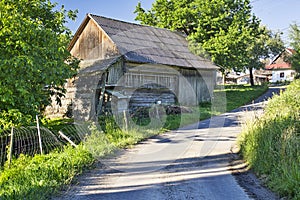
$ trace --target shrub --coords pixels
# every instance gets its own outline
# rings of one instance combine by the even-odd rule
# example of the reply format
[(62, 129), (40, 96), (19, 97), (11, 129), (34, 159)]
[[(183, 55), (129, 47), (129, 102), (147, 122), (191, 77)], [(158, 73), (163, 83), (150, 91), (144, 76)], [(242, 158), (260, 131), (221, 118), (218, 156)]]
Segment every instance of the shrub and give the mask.
[(3, 130), (6, 130), (14, 126), (17, 127), (23, 125), (21, 126), (29, 125), (32, 121), (32, 117), (29, 115), (22, 114), (19, 110), (15, 109), (11, 109), (7, 111), (3, 110), (1, 111), (0, 109), (0, 135)]

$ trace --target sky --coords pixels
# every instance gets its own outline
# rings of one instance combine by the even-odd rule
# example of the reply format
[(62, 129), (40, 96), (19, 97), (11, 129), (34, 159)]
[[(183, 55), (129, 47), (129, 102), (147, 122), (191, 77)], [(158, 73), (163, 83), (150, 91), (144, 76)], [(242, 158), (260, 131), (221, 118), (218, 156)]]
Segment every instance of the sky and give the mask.
[[(50, 0), (53, 2), (57, 2), (59, 6), (64, 5), (67, 10), (73, 10), (77, 9), (79, 13), (77, 18), (75, 22), (70, 22), (66, 25), (74, 32), (75, 32), (83, 20), (87, 13), (90, 13), (124, 21), (138, 23), (134, 20), (136, 15), (133, 13), (138, 2), (141, 2), (143, 9), (150, 9), (152, 4), (156, 0)], [(300, 0), (251, 0), (251, 4), (253, 8), (253, 13), (261, 20), (262, 24), (266, 25), (270, 29), (274, 31), (278, 31), (283, 32), (282, 38), (288, 47), (289, 38), (288, 40), (289, 25), (293, 23), (300, 25)]]

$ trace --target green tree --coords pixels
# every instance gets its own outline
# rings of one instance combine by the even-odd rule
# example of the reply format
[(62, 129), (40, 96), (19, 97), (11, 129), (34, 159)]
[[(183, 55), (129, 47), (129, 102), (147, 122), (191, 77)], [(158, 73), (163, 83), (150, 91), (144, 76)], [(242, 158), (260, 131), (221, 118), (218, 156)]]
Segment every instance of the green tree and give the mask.
[(137, 14), (136, 19), (137, 20), (144, 24), (166, 28), (183, 32), (188, 36), (188, 39), (196, 52), (204, 50), (209, 54), (213, 62), (221, 67), (223, 74), (232, 69), (239, 69), (243, 68), (247, 62), (245, 48), (247, 48), (247, 44), (246, 42), (252, 33), (259, 28), (260, 21), (252, 14), (249, 0), (186, 0), (182, 1), (178, 0), (156, 0), (151, 9), (146, 11), (142, 8), (140, 2), (137, 6), (135, 12)]
[(78, 67), (78, 61), (70, 55), (67, 49), (71, 36), (71, 31), (64, 25), (68, 18), (75, 19), (77, 11), (66, 11), (63, 7), (59, 10), (55, 9), (56, 4), (51, 3), (49, 0), (0, 0), (0, 83), (0, 113), (13, 109), (17, 109), (23, 114), (32, 116), (43, 110), (51, 101), (51, 96), (56, 95), (58, 101), (65, 91), (64, 86), (67, 79), (75, 75)]
[(290, 42), (291, 47), (295, 50), (295, 52), (291, 58), (292, 68), (297, 71), (297, 76), (295, 77), (299, 78), (300, 76), (300, 29), (298, 25), (297, 24), (293, 24), (291, 25), (290, 26), (289, 37), (291, 40), (291, 44)]
[(263, 60), (267, 60), (266, 59), (274, 56), (281, 52), (284, 48), (284, 44), (280, 36), (281, 33), (274, 33), (266, 28), (265, 26), (261, 26), (255, 31), (257, 32), (252, 31), (253, 35), (249, 35), (248, 39), (246, 40), (245, 40), (247, 47), (245, 50), (247, 53), (245, 61), (245, 70), (249, 69), (250, 77), (250, 83), (253, 87), (254, 83), (253, 70), (262, 68), (264, 65)]

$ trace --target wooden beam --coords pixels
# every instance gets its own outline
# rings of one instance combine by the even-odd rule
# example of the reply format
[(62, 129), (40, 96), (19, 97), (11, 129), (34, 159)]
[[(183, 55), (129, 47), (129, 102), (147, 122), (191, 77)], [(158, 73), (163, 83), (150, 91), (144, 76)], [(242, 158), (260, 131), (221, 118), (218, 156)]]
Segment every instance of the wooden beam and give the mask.
[(99, 99), (99, 102), (97, 106), (97, 110), (96, 115), (99, 116), (102, 112), (103, 103), (105, 92), (106, 86), (105, 88), (106, 84), (106, 81), (108, 73), (107, 71), (103, 73), (101, 79), (101, 91)]

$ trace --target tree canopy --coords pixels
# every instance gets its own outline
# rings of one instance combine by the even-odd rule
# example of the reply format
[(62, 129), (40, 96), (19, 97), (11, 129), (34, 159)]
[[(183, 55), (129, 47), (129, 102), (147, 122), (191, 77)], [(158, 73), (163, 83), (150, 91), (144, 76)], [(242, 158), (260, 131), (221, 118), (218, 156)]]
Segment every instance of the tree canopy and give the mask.
[(75, 19), (76, 15), (76, 11), (67, 11), (62, 7), (59, 11), (54, 7), (57, 5), (52, 3), (48, 0), (0, 0), (0, 83), (0, 113), (9, 111), (7, 110), (16, 109), (26, 115), (35, 115), (49, 105), (51, 101), (50, 96), (57, 95), (58, 99), (64, 94), (64, 85), (67, 79), (75, 75), (78, 67), (78, 61), (74, 58), (72, 58), (67, 48), (69, 42), (71, 37), (71, 31), (64, 25), (68, 19)]
[[(253, 59), (265, 56), (257, 55), (252, 55), (258, 47), (265, 48), (267, 43), (260, 45), (255, 44), (264, 36), (274, 37), (261, 27), (260, 20), (252, 13), (252, 9), (249, 0), (160, 0), (156, 0), (153, 4), (151, 9), (146, 11), (142, 7), (141, 3), (138, 3), (135, 11), (137, 20), (144, 24), (165, 28), (182, 32), (186, 34), (188, 39), (192, 45), (192, 49), (197, 52), (207, 52), (213, 62), (221, 67), (221, 70), (224, 74), (233, 69), (240, 71), (253, 64)], [(263, 53), (269, 51), (265, 49)], [(248, 57), (251, 54), (251, 58)]]
[(290, 42), (291, 47), (295, 50), (295, 52), (291, 58), (292, 68), (296, 70), (298, 79), (300, 76), (300, 29), (298, 25), (297, 24), (293, 24), (290, 26), (290, 30), (289, 37), (291, 40), (291, 44)]
[(245, 51), (247, 54), (245, 58), (246, 61), (245, 68), (249, 70), (250, 78), (250, 84), (254, 86), (253, 69), (258, 69), (262, 68), (265, 63), (261, 62), (266, 59), (272, 57), (273, 57), (279, 53), (284, 49), (284, 44), (280, 37), (281, 33), (274, 33), (266, 28), (265, 26), (261, 26), (256, 30), (256, 34), (251, 37), (250, 37), (246, 40), (247, 44), (247, 49), (246, 47)]

